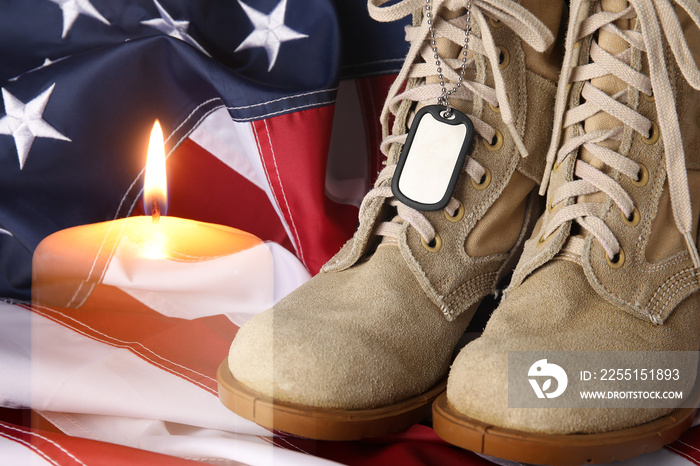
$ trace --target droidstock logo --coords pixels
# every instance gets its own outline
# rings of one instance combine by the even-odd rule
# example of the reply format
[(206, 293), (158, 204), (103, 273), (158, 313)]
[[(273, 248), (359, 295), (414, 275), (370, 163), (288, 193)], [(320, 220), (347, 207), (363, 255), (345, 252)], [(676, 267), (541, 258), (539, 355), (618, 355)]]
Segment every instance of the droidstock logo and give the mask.
[[(567, 387), (568, 383), (568, 378), (566, 373), (563, 368), (555, 364), (547, 362), (547, 359), (542, 359), (535, 362), (530, 368), (528, 372), (528, 377), (536, 377), (528, 379), (538, 398), (555, 398), (561, 395)], [(557, 381), (556, 390), (549, 391), (552, 385), (553, 378)], [(542, 385), (539, 384), (541, 379)]]

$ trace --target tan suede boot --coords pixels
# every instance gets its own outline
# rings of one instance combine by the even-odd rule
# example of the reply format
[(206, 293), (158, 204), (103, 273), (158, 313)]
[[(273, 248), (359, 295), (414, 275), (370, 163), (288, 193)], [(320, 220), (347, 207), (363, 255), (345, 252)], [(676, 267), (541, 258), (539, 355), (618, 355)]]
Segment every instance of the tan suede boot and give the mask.
[[(369, 0), (370, 13), (377, 19), (390, 22), (412, 13), (415, 24), (406, 31), (411, 50), (389, 96), (382, 115), (386, 167), (361, 205), (359, 226), (354, 236), (318, 275), (269, 310), (251, 319), (240, 329), (219, 372), (220, 397), (225, 405), (240, 415), (266, 427), (322, 440), (356, 439), (401, 430), (430, 415), (430, 402), (443, 390), (454, 349), (483, 297), (490, 293), (513, 266), (541, 210), (536, 187), (543, 174), (546, 151), (551, 132), (551, 112), (541, 112), (553, 105), (560, 59), (550, 46), (559, 29), (565, 2), (491, 0), (473, 1), (467, 59), (462, 60), (467, 22), (466, 1), (434, 1), (430, 4), (436, 45), (448, 92), (456, 85), (464, 62), (463, 82), (449, 99), (450, 105), (470, 118), (476, 131), (463, 168), (457, 168), (457, 182), (446, 207), (436, 211), (418, 210), (395, 199), (391, 186), (409, 126), (418, 109), (436, 105), (442, 93), (430, 37), (425, 0), (405, 0), (383, 8), (384, 0)], [(389, 117), (395, 120), (390, 134)]]
[[(583, 351), (628, 352), (679, 351), (678, 356), (696, 358), (700, 347), (700, 304), (697, 243), (700, 190), (700, 92), (700, 78), (692, 54), (700, 55), (700, 6), (695, 2), (601, 0), (574, 0), (571, 5), (565, 57), (558, 90), (553, 139), (548, 160), (547, 209), (529, 239), (504, 298), (491, 317), (482, 336), (463, 348), (450, 370), (447, 392), (434, 403), (434, 428), (439, 435), (451, 443), (492, 456), (529, 463), (548, 464), (578, 464), (628, 458), (657, 449), (679, 437), (691, 425), (698, 403), (694, 400), (685, 408), (647, 403), (642, 407), (609, 404), (599, 408), (547, 407), (524, 408), (514, 402), (515, 386), (510, 370), (517, 371), (510, 358), (524, 350), (571, 356)], [(606, 377), (609, 367), (593, 367), (597, 358), (612, 358), (616, 353), (585, 353), (598, 378)], [(568, 387), (595, 383), (578, 372), (568, 371)], [(682, 375), (689, 389), (697, 388), (697, 363)], [(605, 389), (614, 390), (625, 377), (625, 366)], [(537, 363), (522, 377), (537, 376)], [(632, 367), (628, 381), (634, 387)], [(528, 395), (542, 399), (534, 389)]]

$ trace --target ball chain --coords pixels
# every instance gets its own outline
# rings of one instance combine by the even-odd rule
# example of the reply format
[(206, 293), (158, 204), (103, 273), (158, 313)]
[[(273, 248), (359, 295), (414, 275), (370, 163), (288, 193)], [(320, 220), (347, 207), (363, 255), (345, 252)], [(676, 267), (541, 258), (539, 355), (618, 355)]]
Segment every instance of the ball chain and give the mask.
[(438, 99), (438, 104), (446, 106), (445, 116), (449, 117), (451, 114), (451, 108), (449, 104), (448, 97), (457, 91), (461, 86), (463, 82), (466, 66), (467, 59), (469, 38), (471, 27), (471, 0), (468, 0), (467, 7), (467, 11), (465, 37), (461, 68), (459, 78), (457, 83), (452, 89), (448, 91), (445, 86), (445, 82), (442, 70), (442, 66), (440, 57), (438, 53), (433, 24), (433, 19), (431, 9), (431, 0), (426, 0), (426, 14), (427, 22), (429, 26), (430, 40), (431, 47), (434, 54), (435, 63), (437, 67), (437, 71), (442, 91), (441, 95)]

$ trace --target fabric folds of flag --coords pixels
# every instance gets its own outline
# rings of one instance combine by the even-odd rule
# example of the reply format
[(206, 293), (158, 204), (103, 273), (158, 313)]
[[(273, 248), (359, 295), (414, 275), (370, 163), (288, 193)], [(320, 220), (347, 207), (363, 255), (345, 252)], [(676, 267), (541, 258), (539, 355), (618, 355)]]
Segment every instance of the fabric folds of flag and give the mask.
[[(326, 194), (326, 173), (340, 73), (385, 73), (403, 55), (400, 32), (378, 59), (350, 55), (355, 64), (341, 60), (354, 47), (344, 44), (343, 30), (359, 36), (356, 24), (341, 26), (336, 5), (329, 0), (201, 1), (145, 0), (105, 1), (9, 0), (3, 3), (0, 19), (0, 82), (2, 105), (0, 113), (0, 297), (29, 300), (32, 251), (43, 237), (63, 228), (128, 216), (139, 212), (148, 132), (157, 117), (165, 128), (171, 184), (169, 214), (232, 225), (292, 250), (313, 274), (353, 232), (357, 208)], [(338, 7), (378, 31), (368, 20), (363, 1)]]
[[(228, 411), (217, 399), (216, 371), (240, 325), (308, 279), (353, 234), (359, 203), (381, 165), (379, 115), (387, 90), (406, 53), (402, 24), (380, 24), (370, 20), (363, 0), (0, 0), (0, 464), (181, 464), (204, 463), (312, 465), (342, 464), (494, 464), (489, 460), (445, 444), (424, 424), (402, 433), (362, 442), (315, 442), (268, 431)], [(230, 254), (218, 278), (223, 284), (248, 270), (247, 280), (236, 284), (247, 289), (221, 309), (213, 298), (197, 300), (195, 279), (191, 299), (183, 299), (184, 286), (167, 296), (159, 290), (128, 286), (131, 275), (110, 263), (96, 288), (79, 307), (31, 303), (32, 254), (41, 240), (62, 229), (143, 214), (142, 192), (148, 135), (156, 118), (165, 129), (169, 193), (168, 215), (231, 226), (263, 239), (256, 247)], [(699, 464), (697, 428), (670, 447), (638, 464), (658, 464), (669, 459), (679, 464)], [(254, 262), (255, 274), (244, 267)]]

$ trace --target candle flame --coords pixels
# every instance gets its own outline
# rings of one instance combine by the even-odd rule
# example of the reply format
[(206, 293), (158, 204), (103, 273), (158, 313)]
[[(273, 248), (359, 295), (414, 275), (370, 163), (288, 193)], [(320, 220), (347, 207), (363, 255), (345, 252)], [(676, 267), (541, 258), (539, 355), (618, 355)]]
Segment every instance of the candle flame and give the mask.
[(144, 194), (145, 211), (147, 215), (151, 215), (154, 222), (158, 222), (161, 213), (165, 214), (167, 203), (167, 179), (165, 165), (165, 154), (163, 133), (159, 121), (156, 119), (150, 136), (145, 173)]

